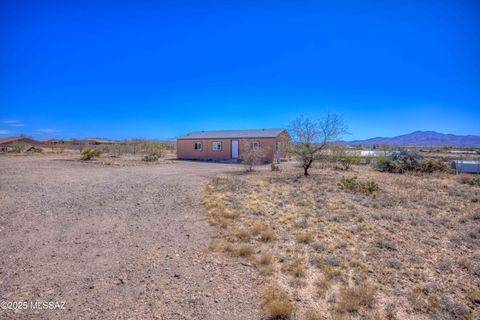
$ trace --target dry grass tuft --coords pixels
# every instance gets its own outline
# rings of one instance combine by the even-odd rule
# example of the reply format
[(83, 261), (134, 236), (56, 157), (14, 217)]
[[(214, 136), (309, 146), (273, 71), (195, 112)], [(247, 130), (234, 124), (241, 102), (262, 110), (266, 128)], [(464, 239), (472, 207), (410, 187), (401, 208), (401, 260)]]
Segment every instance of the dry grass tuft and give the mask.
[(305, 314), (305, 320), (326, 320), (327, 318), (327, 317), (323, 315), (323, 313), (318, 310), (314, 308), (311, 308), (307, 310)]
[(315, 232), (313, 230), (309, 229), (308, 229), (301, 232), (299, 232), (296, 236), (296, 240), (300, 243), (308, 244), (312, 242), (314, 239)]
[(260, 256), (257, 261), (259, 265), (264, 266), (269, 266), (273, 264), (274, 258), (273, 254), (270, 252), (263, 252)]
[(259, 235), (261, 241), (267, 242), (273, 240), (275, 237), (273, 229), (269, 227), (267, 227), (267, 228), (261, 231)]
[(269, 317), (274, 318), (287, 319), (292, 315), (293, 311), (293, 305), (288, 296), (287, 292), (275, 286), (269, 286), (264, 288), (262, 292), (262, 297), (261, 308)]
[(268, 226), (266, 222), (262, 220), (258, 219), (257, 219), (253, 221), (252, 226), (252, 234), (255, 235), (259, 235), (260, 233), (268, 228)]
[(248, 229), (244, 228), (240, 228), (230, 234), (232, 235), (231, 236), (242, 241), (246, 241), (250, 240), (251, 236), (251, 235)]
[(345, 287), (340, 289), (339, 293), (339, 297), (336, 305), (335, 310), (340, 313), (357, 313), (360, 309), (365, 308), (369, 309), (373, 307), (375, 303), (375, 288), (372, 286), (363, 284), (355, 287)]
[(233, 252), (236, 255), (242, 257), (248, 257), (252, 255), (254, 251), (253, 250), (251, 246), (246, 244), (242, 244), (235, 248)]
[(285, 264), (282, 268), (282, 271), (287, 274), (288, 274), (294, 278), (301, 278), (305, 277), (305, 268), (304, 264), (305, 258), (303, 257), (297, 257), (290, 262)]

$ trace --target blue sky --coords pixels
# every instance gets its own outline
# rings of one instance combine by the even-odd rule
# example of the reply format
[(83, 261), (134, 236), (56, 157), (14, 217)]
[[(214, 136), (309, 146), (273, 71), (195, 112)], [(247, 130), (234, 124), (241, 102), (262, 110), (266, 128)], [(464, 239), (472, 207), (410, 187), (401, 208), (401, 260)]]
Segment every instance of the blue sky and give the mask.
[(51, 137), (170, 138), (195, 130), (287, 127), (289, 122), (300, 114), (316, 118), (328, 111), (342, 114), (352, 134), (346, 139), (360, 139), (378, 136), (393, 136), (417, 130), (430, 130), (459, 134), (480, 134), (480, 4), (475, 1), (383, 1), (145, 1), (60, 2), (38, 1), (30, 2), (1, 0), (0, 8), (0, 137), (24, 133), (40, 138)]

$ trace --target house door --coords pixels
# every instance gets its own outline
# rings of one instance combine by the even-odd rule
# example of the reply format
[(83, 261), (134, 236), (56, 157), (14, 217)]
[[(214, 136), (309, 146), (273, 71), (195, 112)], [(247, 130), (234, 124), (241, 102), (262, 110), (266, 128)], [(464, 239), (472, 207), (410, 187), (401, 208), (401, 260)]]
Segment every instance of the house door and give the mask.
[(236, 159), (238, 158), (239, 148), (239, 144), (238, 140), (232, 140), (231, 143), (231, 155), (232, 159)]

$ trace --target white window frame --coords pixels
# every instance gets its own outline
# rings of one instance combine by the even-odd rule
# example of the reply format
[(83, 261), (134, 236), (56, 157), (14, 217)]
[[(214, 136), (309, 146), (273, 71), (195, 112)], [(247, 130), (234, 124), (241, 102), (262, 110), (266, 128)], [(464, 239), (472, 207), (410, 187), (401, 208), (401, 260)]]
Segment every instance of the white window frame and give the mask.
[[(213, 141), (212, 144), (212, 151), (213, 151), (217, 152), (222, 151), (222, 142), (220, 141)], [(218, 146), (218, 148), (215, 148), (215, 146)]]
[[(202, 142), (198, 141), (196, 142), (194, 142), (194, 151), (202, 151)], [(197, 145), (201, 146), (199, 147), (201, 148), (197, 148)]]

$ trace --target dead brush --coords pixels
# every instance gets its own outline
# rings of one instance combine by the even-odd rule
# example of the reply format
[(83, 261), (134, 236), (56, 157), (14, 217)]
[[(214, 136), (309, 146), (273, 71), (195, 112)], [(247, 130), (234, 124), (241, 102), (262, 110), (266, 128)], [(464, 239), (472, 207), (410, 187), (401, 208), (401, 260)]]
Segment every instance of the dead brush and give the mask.
[(370, 309), (373, 307), (376, 301), (375, 297), (376, 289), (370, 285), (362, 284), (355, 287), (345, 287), (340, 289), (339, 292), (338, 300), (335, 306), (335, 311), (336, 311), (342, 314), (345, 313), (356, 313), (363, 308)]
[(259, 235), (260, 240), (264, 242), (267, 242), (272, 240), (276, 237), (275, 236), (273, 229), (271, 227), (267, 227), (267, 228), (261, 231)]
[(252, 224), (251, 233), (256, 236), (257, 235), (261, 234), (260, 233), (268, 228), (268, 226), (266, 222), (263, 220), (258, 219), (254, 220)]
[(272, 319), (285, 319), (290, 318), (293, 312), (293, 305), (289, 298), (287, 292), (276, 286), (268, 286), (263, 289), (261, 294), (262, 298), (261, 307), (264, 312)]
[(305, 313), (305, 320), (326, 320), (327, 318), (322, 312), (315, 308), (309, 308)]
[(248, 229), (242, 227), (232, 232), (228, 235), (232, 238), (237, 239), (241, 241), (246, 241), (250, 240), (251, 236), (251, 235)]
[(296, 238), (296, 240), (300, 243), (308, 244), (312, 242), (314, 238), (315, 233), (313, 230), (309, 229), (297, 233)]
[(232, 253), (237, 256), (244, 257), (248, 257), (252, 255), (254, 251), (253, 250), (251, 246), (244, 244), (237, 246), (233, 251)]
[(257, 264), (261, 266), (268, 266), (272, 265), (274, 261), (274, 257), (272, 253), (268, 251), (262, 253), (257, 260)]
[(306, 258), (302, 257), (296, 257), (298, 258), (294, 258), (291, 262), (287, 263), (283, 266), (281, 270), (286, 274), (288, 274), (294, 278), (302, 278), (306, 275), (304, 263)]

